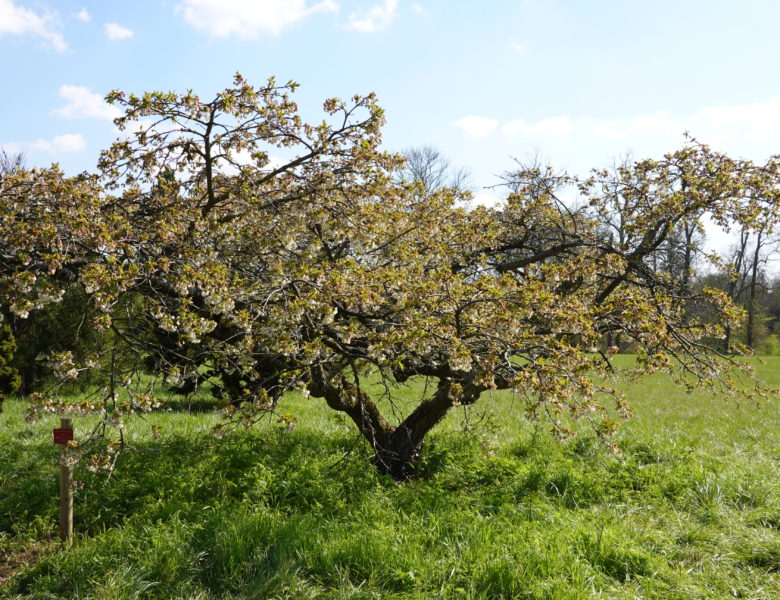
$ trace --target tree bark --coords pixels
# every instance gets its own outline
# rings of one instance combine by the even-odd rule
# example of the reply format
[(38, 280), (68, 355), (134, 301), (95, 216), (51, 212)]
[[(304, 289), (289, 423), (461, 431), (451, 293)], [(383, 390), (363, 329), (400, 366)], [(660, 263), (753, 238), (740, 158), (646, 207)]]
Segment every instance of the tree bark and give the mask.
[(482, 389), (472, 384), (462, 385), (451, 381), (448, 377), (440, 378), (435, 395), (421, 403), (397, 426), (391, 426), (382, 415), (370, 396), (341, 374), (328, 377), (321, 368), (314, 373), (309, 389), (313, 396), (324, 398), (329, 407), (347, 414), (370, 445), (374, 453), (374, 464), (380, 473), (388, 475), (399, 481), (407, 480), (414, 472), (426, 434), (439, 423), (453, 406), (473, 403), (478, 399)]
[(754, 336), (756, 305), (756, 292), (758, 273), (758, 268), (762, 243), (762, 232), (760, 229), (756, 235), (756, 240), (754, 254), (752, 264), (749, 297), (747, 311), (747, 320), (746, 345), (752, 349), (754, 345)]
[(448, 377), (439, 381), (436, 392), (432, 397), (424, 401), (379, 445), (373, 447), (375, 454), (375, 465), (381, 474), (387, 474), (398, 480), (405, 480), (412, 474), (419, 457), (425, 435), (442, 420), (452, 406), (461, 403), (463, 399), (460, 385), (451, 383)]

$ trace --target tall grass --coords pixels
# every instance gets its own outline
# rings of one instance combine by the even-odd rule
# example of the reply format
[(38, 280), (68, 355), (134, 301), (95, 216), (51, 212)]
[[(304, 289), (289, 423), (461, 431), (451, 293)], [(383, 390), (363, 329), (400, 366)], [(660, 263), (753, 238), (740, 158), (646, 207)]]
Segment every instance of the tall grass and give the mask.
[[(40, 551), (35, 561), (17, 567), (0, 598), (320, 599), (361, 598), (475, 599), (652, 598), (665, 599), (780, 598), (780, 411), (775, 403), (759, 408), (682, 393), (663, 375), (642, 382), (624, 384), (636, 414), (617, 434), (622, 457), (611, 456), (587, 431), (564, 445), (553, 441), (545, 425), (526, 422), (518, 399), (503, 393), (467, 412), (454, 412), (434, 431), (426, 445), (420, 477), (400, 485), (372, 470), (368, 451), (345, 420), (313, 400), (287, 396), (281, 410), (294, 414), (299, 423), (292, 433), (276, 422), (217, 441), (208, 434), (217, 417), (207, 413), (161, 412), (153, 416), (165, 435), (157, 441), (144, 435), (140, 425), (130, 425), (127, 434), (136, 450), (123, 455), (109, 480), (77, 467), (76, 528), (79, 536), (71, 550), (49, 541), (56, 534), (56, 449), (49, 440), (54, 418), (32, 426), (23, 422), (23, 402), (10, 400), (0, 418), (0, 548), (21, 563), (30, 547)], [(780, 385), (780, 358), (771, 358), (759, 370), (769, 384)], [(406, 390), (410, 401), (422, 392), (420, 382)]]

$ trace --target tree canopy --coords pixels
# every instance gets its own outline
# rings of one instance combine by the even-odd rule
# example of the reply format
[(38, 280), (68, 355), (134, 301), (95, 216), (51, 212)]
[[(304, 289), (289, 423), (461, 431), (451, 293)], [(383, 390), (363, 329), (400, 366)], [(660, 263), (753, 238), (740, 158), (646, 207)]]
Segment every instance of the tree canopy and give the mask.
[[(33, 395), (31, 411), (101, 411), (106, 431), (156, 403), (150, 372), (186, 393), (207, 382), (227, 401), (227, 423), (251, 424), (273, 410), (285, 391), (298, 389), (348, 416), (372, 448), (378, 469), (400, 479), (410, 474), (425, 435), (455, 406), (474, 404), (489, 390), (514, 389), (529, 418), (548, 418), (558, 436), (570, 435), (569, 419), (587, 419), (605, 439), (616, 428), (610, 408), (629, 414), (621, 395), (609, 386), (611, 346), (604, 346), (605, 335), (619, 333), (638, 349), (638, 371), (669, 370), (681, 384), (734, 393), (744, 391), (729, 374), (735, 361), (715, 343), (740, 314), (726, 294), (706, 287), (696, 289), (653, 262), (666, 243), (708, 218), (726, 227), (770, 229), (777, 220), (780, 158), (761, 165), (733, 159), (693, 140), (677, 152), (578, 179), (535, 168), (514, 173), (510, 195), (500, 207), (463, 209), (463, 190), (438, 185), (429, 189), (402, 175), (404, 158), (381, 150), (383, 114), (373, 95), (326, 100), (322, 122), (306, 124), (291, 96), (296, 84), (253, 86), (237, 75), (233, 85), (206, 102), (193, 93), (152, 92), (137, 96), (113, 91), (107, 99), (125, 110), (116, 123), (129, 134), (101, 154), (98, 171), (68, 178), (57, 168), (12, 170), (0, 179), (0, 288), (3, 310), (20, 318), (61, 299), (67, 286), (81, 285), (91, 307), (89, 326), (105, 331), (107, 344), (81, 362), (66, 351), (49, 357), (62, 379), (77, 379), (84, 370), (102, 368), (106, 386), (75, 404), (52, 392)], [(406, 414), (384, 414), (379, 407), (393, 404), (398, 386), (417, 375), (431, 378), (431, 394)], [(557, 192), (562, 184), (577, 190), (578, 199), (563, 201)], [(381, 377), (380, 393), (365, 383), (367, 370)], [(620, 236), (610, 235), (609, 224), (620, 222)]]

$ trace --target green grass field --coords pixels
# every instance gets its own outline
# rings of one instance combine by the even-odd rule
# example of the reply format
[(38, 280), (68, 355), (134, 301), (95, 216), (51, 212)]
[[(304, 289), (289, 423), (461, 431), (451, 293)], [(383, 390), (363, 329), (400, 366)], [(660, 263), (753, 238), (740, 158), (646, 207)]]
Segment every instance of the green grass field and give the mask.
[[(8, 401), (0, 418), (0, 598), (187, 599), (341, 599), (654, 598), (661, 599), (780, 598), (780, 407), (777, 402), (761, 408), (680, 392), (663, 375), (624, 386), (636, 414), (616, 436), (622, 457), (611, 456), (587, 431), (563, 445), (553, 441), (546, 425), (526, 422), (519, 401), (501, 393), (466, 412), (455, 412), (428, 438), (421, 477), (401, 485), (372, 471), (367, 450), (340, 416), (325, 409), (321, 401), (288, 397), (280, 410), (294, 414), (299, 423), (292, 433), (276, 422), (217, 441), (208, 432), (218, 418), (210, 413), (165, 412), (153, 415), (164, 436), (153, 441), (138, 423), (127, 427), (134, 450), (123, 455), (110, 480), (77, 466), (76, 541), (71, 550), (56, 543), (57, 450), (50, 441), (54, 417), (32, 426), (24, 423), (22, 401)], [(766, 383), (780, 388), (780, 357), (758, 368)], [(85, 431), (88, 419), (76, 419), (77, 430)], [(420, 385), (407, 391), (410, 397), (420, 393)]]

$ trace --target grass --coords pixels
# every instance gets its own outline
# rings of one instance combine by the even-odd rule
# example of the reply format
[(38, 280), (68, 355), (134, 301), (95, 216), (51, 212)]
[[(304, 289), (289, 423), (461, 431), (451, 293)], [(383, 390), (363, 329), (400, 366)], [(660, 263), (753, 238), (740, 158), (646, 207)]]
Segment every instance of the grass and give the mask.
[[(290, 396), (281, 410), (295, 414), (299, 425), (289, 433), (281, 422), (216, 441), (208, 432), (216, 417), (208, 413), (166, 412), (153, 416), (165, 434), (157, 441), (143, 435), (140, 425), (128, 426), (136, 450), (123, 456), (110, 480), (77, 467), (76, 544), (69, 550), (56, 543), (56, 449), (49, 441), (55, 418), (31, 426), (23, 422), (23, 402), (10, 400), (0, 418), (0, 598), (183, 599), (500, 599), (656, 598), (661, 599), (780, 598), (780, 410), (776, 404), (758, 408), (681, 393), (662, 375), (640, 383), (624, 384), (636, 415), (617, 435), (622, 457), (611, 456), (586, 432), (564, 445), (553, 441), (545, 427), (524, 421), (518, 401), (505, 393), (471, 411), (472, 435), (463, 435), (464, 412), (454, 412), (431, 436), (424, 451), (423, 477), (401, 485), (372, 471), (367, 451), (344, 420), (317, 401)], [(767, 383), (780, 387), (780, 358), (770, 358), (760, 371)]]

